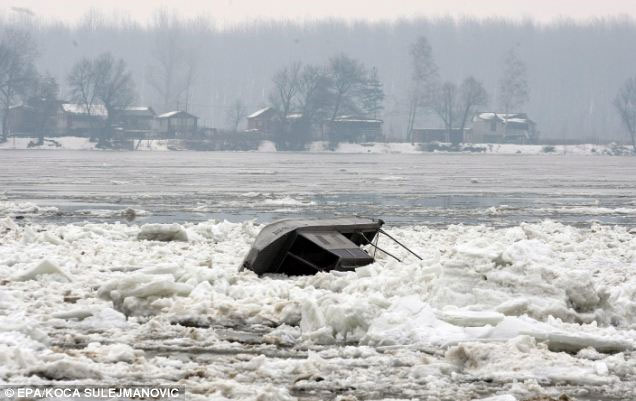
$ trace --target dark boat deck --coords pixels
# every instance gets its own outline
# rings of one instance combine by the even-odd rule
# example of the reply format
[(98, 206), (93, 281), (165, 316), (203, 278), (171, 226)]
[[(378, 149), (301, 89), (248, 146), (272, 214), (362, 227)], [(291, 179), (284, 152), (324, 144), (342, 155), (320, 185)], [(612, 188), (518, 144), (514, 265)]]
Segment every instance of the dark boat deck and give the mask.
[(244, 261), (242, 267), (253, 271), (258, 274), (273, 273), (278, 273), (290, 275), (303, 275), (314, 274), (320, 271), (341, 270), (351, 270), (374, 262), (374, 258), (359, 247), (362, 245), (371, 244), (383, 225), (384, 221), (364, 218), (337, 218), (321, 220), (296, 220), (288, 219), (275, 222), (265, 226), (259, 234)]

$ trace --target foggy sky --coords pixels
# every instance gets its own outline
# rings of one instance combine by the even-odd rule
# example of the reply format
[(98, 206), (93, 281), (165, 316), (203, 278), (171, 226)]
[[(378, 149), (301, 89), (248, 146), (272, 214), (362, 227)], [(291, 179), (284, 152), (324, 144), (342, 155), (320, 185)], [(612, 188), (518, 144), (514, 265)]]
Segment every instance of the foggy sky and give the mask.
[[(566, 0), (550, 5), (545, 1), (472, 1), (446, 0), (443, 4), (419, 0), (419, 12), (392, 23), (347, 23), (341, 17), (383, 16), (389, 19), (416, 8), (416, 2), (404, 1), (394, 8), (382, 3), (366, 9), (357, 1), (341, 1), (329, 10), (319, 4), (334, 5), (333, 0), (307, 3), (304, 9), (284, 0), (266, 2), (272, 9), (242, 0), (181, 1), (181, 18), (168, 30), (152, 20), (158, 14), (153, 4), (176, 5), (166, 1), (110, 1), (115, 7), (128, 8), (130, 14), (120, 11), (114, 18), (105, 11), (93, 18), (82, 17), (97, 2), (92, 0), (20, 1), (17, 10), (5, 11), (13, 2), (0, 0), (0, 24), (13, 24), (21, 28), (30, 27), (38, 46), (37, 70), (53, 76), (60, 85), (61, 99), (69, 99), (67, 76), (73, 65), (84, 57), (95, 57), (106, 50), (125, 60), (133, 75), (139, 95), (138, 104), (153, 106), (158, 113), (184, 108), (200, 117), (201, 126), (226, 127), (227, 109), (236, 100), (243, 101), (250, 112), (269, 105), (273, 74), (289, 63), (323, 64), (334, 55), (344, 53), (377, 70), (386, 94), (382, 116), (385, 135), (391, 139), (405, 138), (411, 71), (409, 47), (421, 34), (429, 39), (442, 79), (458, 83), (469, 75), (484, 83), (491, 102), (480, 111), (498, 111), (498, 88), (504, 56), (514, 46), (527, 66), (531, 100), (517, 112), (526, 112), (537, 122), (542, 138), (599, 141), (625, 138), (625, 133), (612, 102), (619, 88), (627, 78), (636, 76), (636, 12), (631, 2), (611, 0), (603, 2), (603, 7)], [(149, 71), (156, 66), (155, 50), (164, 47), (166, 34), (178, 38), (179, 46), (194, 55), (195, 79), (189, 102), (179, 98), (165, 110), (157, 91), (150, 84)], [(569, 5), (568, 18), (579, 17), (576, 24), (566, 21), (550, 24), (529, 22), (515, 23), (509, 19), (523, 19), (524, 10), (529, 10), (526, 16), (537, 15), (544, 22), (565, 12)], [(508, 20), (492, 20), (415, 17), (422, 14), (434, 17), (451, 9), (477, 18), (487, 16), (508, 16)], [(440, 128), (441, 122), (434, 114), (422, 112), (415, 121), (418, 128)], [(293, 23), (246, 23), (247, 15), (289, 17)], [(291, 16), (301, 12), (316, 17), (334, 15), (340, 18), (307, 23)], [(222, 14), (226, 24), (238, 23), (242, 26), (217, 30), (208, 18), (216, 17), (217, 27)], [(596, 12), (595, 17), (629, 14), (630, 18), (613, 18), (583, 21)], [(122, 17), (139, 22), (148, 17), (147, 26), (121, 23)], [(508, 3), (519, 5), (516, 14)], [(47, 24), (60, 19), (66, 24)], [(203, 19), (188, 22), (195, 15)], [(201, 11), (214, 9), (214, 14)]]
[(530, 18), (540, 22), (548, 22), (564, 17), (583, 21), (598, 17), (622, 15), (636, 16), (636, 0), (606, 0), (602, 1), (576, 0), (398, 0), (389, 1), (347, 0), (272, 0), (268, 1), (248, 0), (167, 0), (85, 0), (0, 0), (0, 12), (7, 14), (31, 11), (39, 18), (47, 20), (61, 20), (67, 23), (77, 22), (91, 9), (98, 10), (106, 16), (125, 17), (141, 23), (148, 22), (157, 10), (177, 11), (183, 17), (205, 16), (216, 21), (218, 26), (232, 25), (256, 19), (290, 19), (296, 21), (333, 17), (374, 21), (404, 17), (439, 16), (464, 16), (480, 18), (501, 17), (520, 19)]

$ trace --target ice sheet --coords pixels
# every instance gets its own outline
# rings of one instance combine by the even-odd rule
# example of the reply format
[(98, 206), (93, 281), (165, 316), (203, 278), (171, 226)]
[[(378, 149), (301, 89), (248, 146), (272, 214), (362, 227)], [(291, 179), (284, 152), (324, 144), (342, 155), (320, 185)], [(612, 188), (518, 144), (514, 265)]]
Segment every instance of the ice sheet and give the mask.
[[(556, 391), (554, 386), (577, 386), (611, 394), (634, 392), (634, 347), (636, 343), (636, 237), (625, 228), (596, 225), (589, 228), (579, 228), (548, 221), (499, 229), (485, 226), (407, 227), (389, 229), (393, 235), (424, 257), (420, 262), (387, 241), (383, 246), (406, 261), (400, 264), (379, 253), (376, 263), (350, 272), (322, 273), (307, 277), (257, 276), (248, 271), (238, 273), (239, 263), (261, 227), (253, 222), (210, 221), (152, 228), (153, 232), (183, 233), (188, 241), (157, 242), (138, 238), (148, 226), (119, 224), (18, 224), (9, 217), (3, 220), (0, 235), (0, 273), (5, 278), (0, 289), (0, 307), (9, 318), (0, 327), (1, 381), (19, 382), (31, 374), (46, 380), (110, 381), (138, 377), (186, 382), (199, 399), (294, 399), (305, 390), (329, 392), (354, 385), (356, 395), (399, 394), (397, 398), (440, 396), (452, 390), (456, 399), (469, 400), (482, 393), (473, 383), (489, 386), (492, 396), (523, 399)], [(226, 359), (211, 360), (196, 353), (222, 349)], [(265, 357), (246, 357), (246, 344), (255, 344)], [(387, 362), (396, 366), (385, 380)], [(239, 342), (225, 337), (228, 329)]]

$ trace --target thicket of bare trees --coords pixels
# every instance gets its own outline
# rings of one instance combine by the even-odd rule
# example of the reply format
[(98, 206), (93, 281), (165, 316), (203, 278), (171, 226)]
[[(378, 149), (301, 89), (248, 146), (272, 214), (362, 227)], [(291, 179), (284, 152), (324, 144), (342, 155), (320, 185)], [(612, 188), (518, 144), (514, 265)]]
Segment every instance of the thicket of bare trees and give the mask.
[[(272, 79), (273, 88), (268, 99), (278, 112), (279, 129), (275, 140), (280, 147), (286, 149), (302, 149), (311, 138), (312, 131), (319, 129), (321, 124), (334, 120), (341, 115), (376, 116), (383, 108), (384, 91), (376, 69), (366, 67), (363, 63), (344, 54), (337, 54), (329, 59), (325, 65), (303, 65), (299, 62), (294, 62), (276, 72)], [(348, 138), (325, 138), (334, 141), (348, 140)]]
[(447, 132), (448, 141), (462, 140), (452, 135), (453, 130), (459, 130), (460, 133), (466, 128), (469, 120), (475, 112), (477, 107), (488, 105), (488, 95), (481, 82), (477, 81), (474, 77), (466, 77), (459, 86), (453, 82), (447, 81), (439, 86), (432, 98), (431, 107), (441, 120)]
[(408, 95), (409, 114), (407, 127), (409, 136), (412, 132), (419, 111), (432, 112), (439, 118), (447, 132), (448, 141), (458, 137), (451, 133), (456, 130), (463, 132), (477, 107), (488, 106), (489, 97), (483, 83), (471, 76), (464, 79), (459, 85), (449, 79), (441, 83), (439, 70), (433, 56), (432, 48), (425, 36), (419, 36), (410, 48), (412, 75), (411, 74), (412, 88)]
[(103, 107), (106, 111), (104, 123), (100, 140), (109, 139), (112, 135), (113, 124), (118, 110), (124, 109), (132, 104), (137, 96), (133, 79), (123, 59), (117, 59), (110, 53), (103, 53), (94, 59), (84, 58), (75, 64), (68, 76), (68, 83), (72, 100), (83, 107), (89, 116), (94, 115), (97, 108)]
[(278, 112), (281, 120), (285, 119), (291, 112), (299, 90), (299, 83), (302, 66), (301, 62), (294, 62), (288, 66), (284, 67), (275, 73), (272, 79), (272, 82), (274, 87), (270, 95), (269, 100)]
[(8, 133), (8, 109), (20, 101), (25, 101), (28, 97), (30, 92), (37, 81), (38, 77), (35, 65), (35, 59), (37, 55), (37, 46), (30, 33), (23, 30), (8, 28), (2, 34), (0, 38), (0, 105), (2, 109), (2, 134), (0, 138), (0, 142), (5, 141)]

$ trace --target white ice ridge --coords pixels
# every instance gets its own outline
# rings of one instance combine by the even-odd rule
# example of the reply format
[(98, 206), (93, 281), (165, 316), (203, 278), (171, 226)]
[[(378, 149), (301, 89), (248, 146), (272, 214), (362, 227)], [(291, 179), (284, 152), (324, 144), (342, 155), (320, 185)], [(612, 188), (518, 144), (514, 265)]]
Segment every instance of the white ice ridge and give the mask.
[[(377, 262), (350, 272), (334, 272), (302, 277), (258, 276), (248, 271), (238, 273), (238, 266), (261, 227), (253, 222), (231, 223), (226, 221), (164, 226), (143, 226), (119, 224), (20, 225), (6, 217), (0, 224), (0, 315), (6, 317), (0, 327), (0, 380), (9, 381), (34, 374), (52, 380), (107, 380), (141, 371), (148, 375), (189, 370), (189, 362), (145, 356), (136, 348), (151, 335), (160, 337), (174, 333), (179, 343), (209, 347), (223, 342), (211, 329), (203, 336), (196, 329), (174, 326), (170, 322), (185, 321), (202, 325), (214, 323), (250, 327), (273, 327), (261, 341), (286, 346), (319, 347), (321, 356), (280, 365), (267, 359), (251, 361), (234, 382), (256, 375), (297, 375), (305, 380), (318, 377), (336, 386), (324, 369), (341, 369), (325, 356), (347, 351), (343, 344), (355, 345), (362, 358), (380, 359), (376, 350), (394, 353), (408, 362), (419, 349), (434, 350), (427, 362), (415, 363), (409, 380), (450, 380), (452, 372), (503, 381), (585, 383), (614, 386), (636, 368), (630, 353), (636, 344), (636, 236), (625, 228), (597, 225), (579, 228), (548, 221), (505, 228), (469, 226), (389, 228), (392, 234), (424, 258), (420, 262), (387, 241), (383, 246), (405, 261), (401, 264), (378, 253)], [(91, 346), (66, 354), (54, 346), (56, 329), (76, 337)], [(294, 399), (279, 388), (247, 387), (244, 394), (234, 387), (236, 398), (264, 395), (262, 399)], [(523, 400), (521, 393), (507, 392), (492, 397)], [(157, 242), (169, 234), (173, 241)]]

